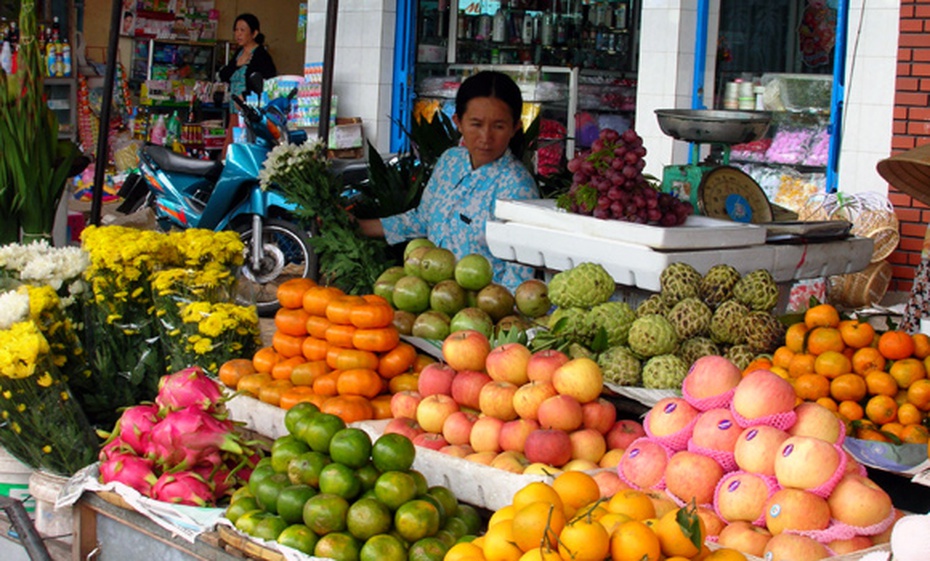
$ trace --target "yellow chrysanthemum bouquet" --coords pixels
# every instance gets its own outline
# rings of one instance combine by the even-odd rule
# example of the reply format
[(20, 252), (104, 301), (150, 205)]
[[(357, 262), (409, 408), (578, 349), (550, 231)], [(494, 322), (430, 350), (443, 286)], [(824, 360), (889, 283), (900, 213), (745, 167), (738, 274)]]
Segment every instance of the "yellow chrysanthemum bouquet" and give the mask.
[(26, 464), (62, 475), (69, 475), (94, 461), (99, 442), (79, 403), (74, 399), (67, 381), (58, 368), (64, 364), (62, 355), (56, 354), (44, 332), (54, 338), (56, 331), (63, 329), (63, 324), (49, 321), (60, 304), (56, 293), (49, 287), (24, 287), (0, 294), (0, 386), (0, 445)]

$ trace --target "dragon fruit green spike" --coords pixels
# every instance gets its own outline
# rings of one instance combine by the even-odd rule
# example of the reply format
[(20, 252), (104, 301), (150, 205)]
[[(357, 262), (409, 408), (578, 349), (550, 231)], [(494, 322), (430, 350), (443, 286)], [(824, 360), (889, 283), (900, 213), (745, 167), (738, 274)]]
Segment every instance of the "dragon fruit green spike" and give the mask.
[(212, 412), (218, 405), (224, 401), (222, 391), (218, 383), (206, 375), (200, 367), (193, 366), (162, 377), (159, 382), (159, 390), (155, 401), (162, 408), (168, 410), (177, 410), (185, 408), (191, 405), (198, 405), (201, 409)]
[(153, 470), (153, 461), (130, 454), (115, 454), (100, 463), (100, 472), (103, 483), (117, 482), (127, 485), (145, 496), (151, 496), (153, 487), (158, 479)]
[(186, 472), (172, 473), (166, 472), (159, 477), (153, 489), (153, 498), (164, 502), (203, 507), (214, 503), (214, 495), (210, 485), (200, 476), (193, 472), (185, 471)]

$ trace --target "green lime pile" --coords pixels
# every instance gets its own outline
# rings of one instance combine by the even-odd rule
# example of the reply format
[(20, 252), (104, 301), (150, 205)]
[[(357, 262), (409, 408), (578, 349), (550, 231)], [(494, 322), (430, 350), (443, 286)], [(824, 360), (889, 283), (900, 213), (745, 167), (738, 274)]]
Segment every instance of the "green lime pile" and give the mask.
[(247, 487), (240, 488), (234, 494), (225, 516), (241, 531), (256, 538), (280, 543), (309, 555), (343, 561), (424, 561), (441, 560), (449, 548), (459, 541), (469, 539), (480, 531), (481, 520), (475, 508), (459, 502), (450, 489), (440, 486), (429, 486), (424, 476), (412, 468), (416, 449), (408, 438), (398, 434), (385, 434), (373, 442), (364, 430), (347, 426), (339, 417), (321, 412), (311, 403), (300, 403), (286, 413), (284, 422), (289, 434), (279, 438), (272, 444), (271, 455), (261, 460), (250, 476)]
[(443, 340), (452, 332), (467, 329), (480, 331), (490, 338), (501, 330), (516, 327), (522, 332), (529, 327), (530, 321), (548, 313), (550, 307), (546, 284), (537, 280), (527, 280), (512, 293), (507, 287), (494, 282), (492, 264), (481, 254), (470, 254), (458, 259), (449, 249), (438, 247), (428, 239), (420, 238), (408, 242), (404, 254), (404, 265), (392, 267), (384, 271), (375, 282), (372, 292), (387, 299), (397, 311), (395, 315), (395, 325), (402, 334), (430, 339)]

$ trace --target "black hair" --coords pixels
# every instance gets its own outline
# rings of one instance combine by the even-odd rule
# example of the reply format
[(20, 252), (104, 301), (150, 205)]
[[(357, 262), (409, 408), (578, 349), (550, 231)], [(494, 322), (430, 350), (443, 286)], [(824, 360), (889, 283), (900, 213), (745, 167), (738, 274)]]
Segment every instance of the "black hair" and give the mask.
[[(515, 82), (506, 74), (495, 71), (481, 71), (469, 77), (461, 84), (456, 95), (455, 106), (456, 114), (460, 119), (467, 110), (468, 102), (475, 98), (484, 97), (495, 98), (501, 100), (510, 108), (514, 124), (520, 125), (523, 107), (523, 101), (521, 91)], [(516, 133), (508, 145), (516, 158), (521, 159), (524, 146), (524, 134), (522, 126), (518, 126)]]
[(260, 45), (264, 44), (265, 37), (263, 33), (260, 32), (260, 23), (257, 17), (250, 13), (244, 13), (237, 16), (234, 22), (234, 29), (237, 22), (242, 21), (247, 24), (250, 30), (259, 32), (255, 38), (256, 43)]

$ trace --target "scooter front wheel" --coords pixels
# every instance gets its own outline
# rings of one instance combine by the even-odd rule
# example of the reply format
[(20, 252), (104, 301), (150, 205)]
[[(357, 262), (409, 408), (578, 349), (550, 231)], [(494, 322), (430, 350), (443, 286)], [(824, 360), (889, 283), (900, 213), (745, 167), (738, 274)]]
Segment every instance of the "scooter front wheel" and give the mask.
[(266, 219), (263, 224), (261, 232), (262, 257), (257, 268), (252, 264), (253, 232), (250, 226), (243, 226), (237, 229), (241, 239), (245, 245), (245, 262), (239, 271), (237, 302), (244, 305), (254, 304), (259, 314), (265, 316), (273, 314), (279, 307), (277, 299), (277, 287), (289, 279), (305, 277), (314, 278), (317, 270), (317, 258), (310, 245), (308, 234), (297, 225), (287, 221), (275, 219)]

